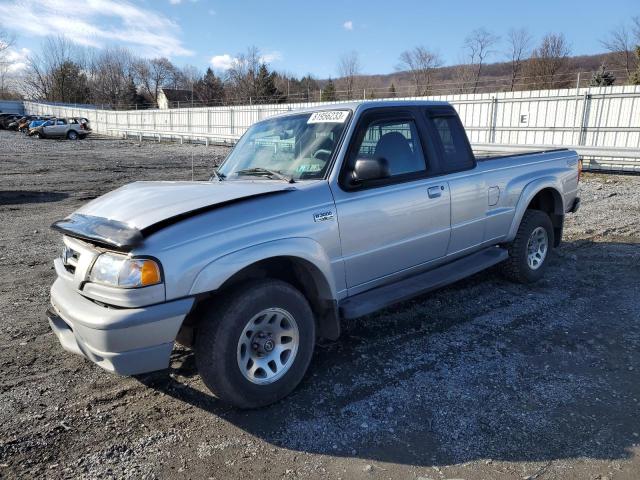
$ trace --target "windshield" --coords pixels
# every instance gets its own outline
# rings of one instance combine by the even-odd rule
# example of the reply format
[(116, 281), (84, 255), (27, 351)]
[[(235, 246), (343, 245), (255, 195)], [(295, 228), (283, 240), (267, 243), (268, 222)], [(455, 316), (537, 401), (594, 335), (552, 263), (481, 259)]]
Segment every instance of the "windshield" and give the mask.
[(278, 175), (298, 180), (323, 178), (349, 116), (349, 110), (334, 110), (286, 116), (264, 121), (254, 125), (246, 132), (218, 171), (219, 175), (224, 178), (251, 176), (258, 178), (273, 178)]

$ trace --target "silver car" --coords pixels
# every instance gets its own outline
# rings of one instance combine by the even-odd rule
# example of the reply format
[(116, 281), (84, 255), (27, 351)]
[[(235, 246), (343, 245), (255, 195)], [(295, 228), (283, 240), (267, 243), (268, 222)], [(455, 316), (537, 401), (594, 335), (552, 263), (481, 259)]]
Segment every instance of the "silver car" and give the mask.
[(360, 317), (500, 264), (507, 277), (527, 284), (543, 277), (552, 251), (560, 242), (565, 215), (578, 209), (579, 159), (574, 151), (558, 150), (480, 159), (474, 156), (456, 111), (445, 102), (350, 102), (299, 111), (261, 121), (250, 128), (211, 179), (205, 182), (135, 182), (102, 196), (52, 226), (63, 235), (62, 255), (54, 261), (57, 278), (51, 289), (50, 324), (65, 349), (81, 355), (107, 369), (127, 376), (167, 368), (175, 340), (194, 348), (197, 367), (205, 383), (218, 398), (244, 409), (273, 403), (290, 393), (304, 377), (318, 337), (337, 339), (341, 323)]
[(55, 118), (48, 120), (41, 125), (31, 129), (28, 134), (40, 138), (64, 138), (72, 140), (83, 139), (91, 133), (88, 119), (82, 118), (71, 117), (69, 118)]

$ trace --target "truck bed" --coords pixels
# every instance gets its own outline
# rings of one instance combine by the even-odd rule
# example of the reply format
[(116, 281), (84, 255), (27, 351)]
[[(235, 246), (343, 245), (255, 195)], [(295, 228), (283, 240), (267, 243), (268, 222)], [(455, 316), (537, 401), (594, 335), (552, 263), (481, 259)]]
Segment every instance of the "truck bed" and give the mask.
[(506, 153), (496, 154), (489, 151), (481, 152), (474, 152), (475, 157), (477, 161), (482, 162), (506, 158), (507, 157), (517, 157), (538, 154), (554, 153), (555, 152), (567, 151), (567, 148), (558, 148), (556, 149), (537, 150), (533, 150), (523, 152), (513, 153)]

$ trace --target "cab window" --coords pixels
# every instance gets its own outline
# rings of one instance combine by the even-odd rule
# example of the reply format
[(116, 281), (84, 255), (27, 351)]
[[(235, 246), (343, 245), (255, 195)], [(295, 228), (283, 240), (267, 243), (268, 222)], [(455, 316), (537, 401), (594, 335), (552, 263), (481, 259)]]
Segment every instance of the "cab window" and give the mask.
[(442, 173), (448, 173), (470, 169), (475, 166), (475, 160), (468, 141), (463, 127), (460, 121), (456, 115), (448, 114), (443, 115), (431, 115), (430, 120), (433, 130), (436, 135), (436, 140), (440, 147), (441, 169)]
[(380, 120), (369, 123), (357, 151), (357, 158), (384, 158), (388, 163), (391, 176), (420, 172), (425, 171), (425, 161), (420, 144), (416, 125), (413, 120)]

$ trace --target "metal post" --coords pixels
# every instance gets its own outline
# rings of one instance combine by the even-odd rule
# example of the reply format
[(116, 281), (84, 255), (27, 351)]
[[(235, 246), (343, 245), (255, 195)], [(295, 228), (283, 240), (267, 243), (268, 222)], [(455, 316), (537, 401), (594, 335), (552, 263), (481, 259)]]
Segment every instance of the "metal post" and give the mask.
[(495, 143), (495, 139), (497, 119), (497, 113), (498, 101), (497, 97), (491, 97), (491, 104), (489, 124), (489, 134), (488, 143)]
[(583, 97), (583, 106), (578, 144), (579, 145), (586, 145), (586, 138), (588, 123), (590, 106), (591, 96), (587, 91)]

